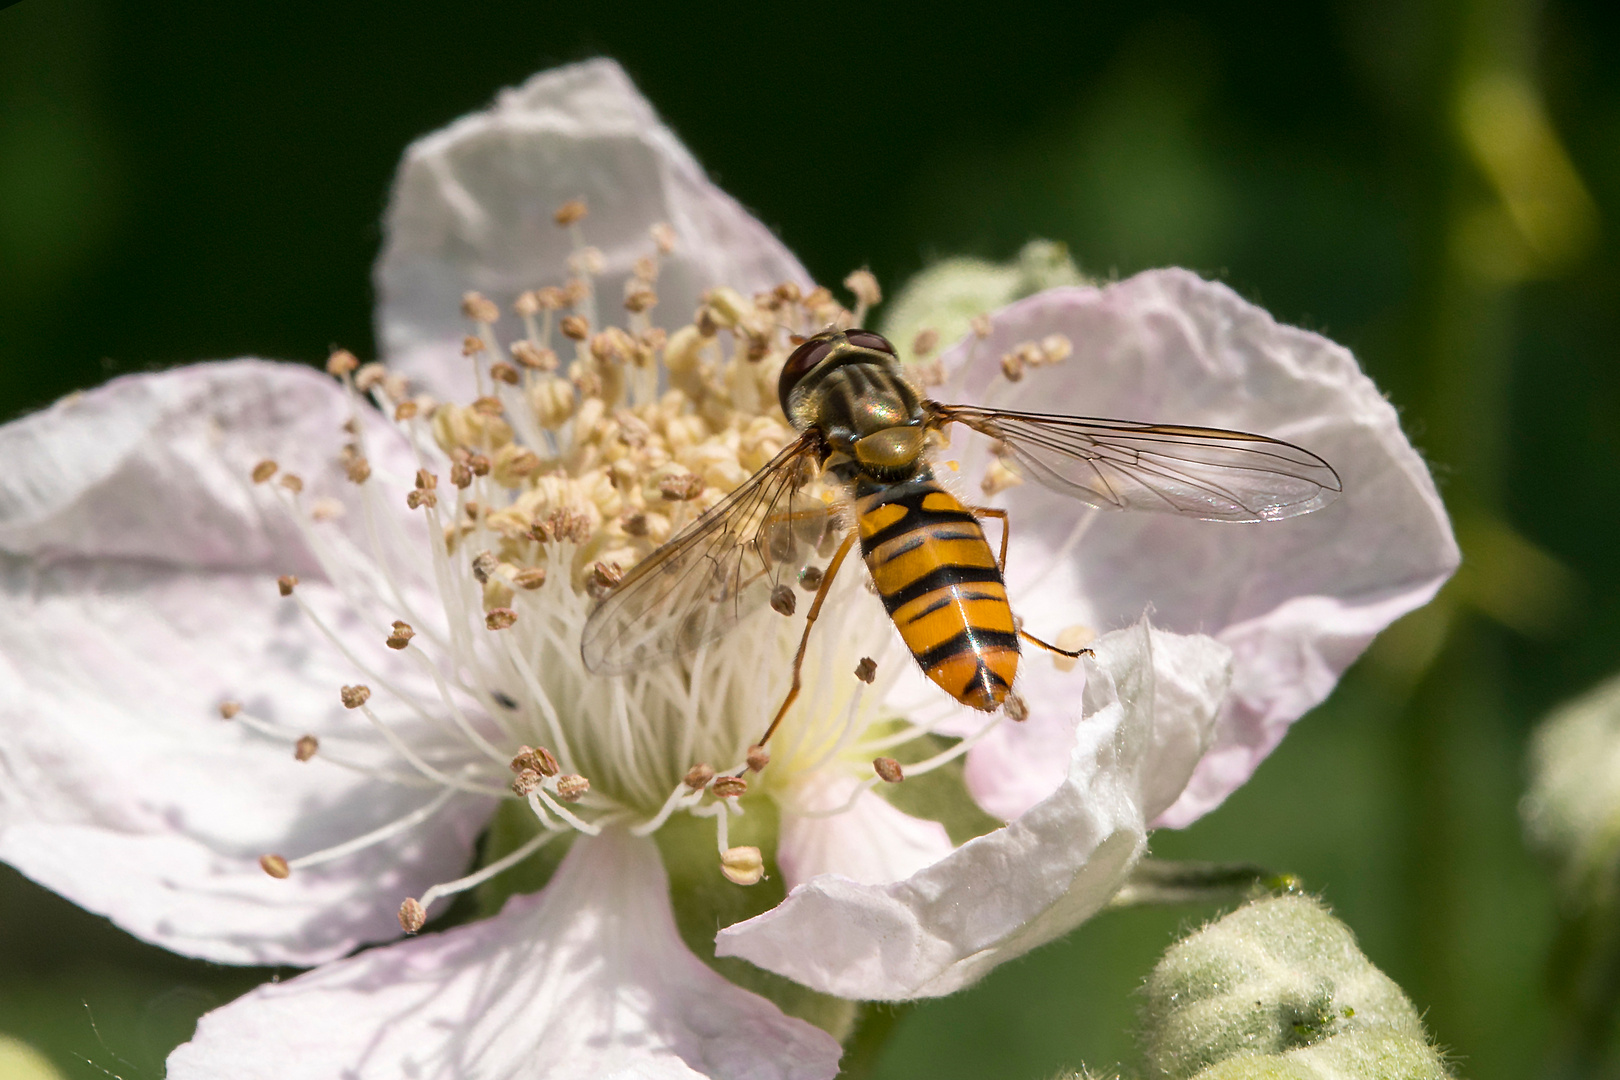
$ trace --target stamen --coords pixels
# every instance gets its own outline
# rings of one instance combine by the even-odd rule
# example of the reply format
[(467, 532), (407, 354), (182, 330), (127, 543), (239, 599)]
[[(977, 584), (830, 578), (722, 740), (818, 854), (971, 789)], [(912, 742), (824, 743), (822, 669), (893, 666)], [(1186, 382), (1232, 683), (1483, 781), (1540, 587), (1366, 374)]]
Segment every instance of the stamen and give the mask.
[(733, 883), (742, 886), (750, 886), (758, 883), (764, 877), (764, 867), (762, 855), (759, 848), (754, 846), (739, 846), (725, 849), (721, 855), (721, 869), (724, 876)]
[(895, 784), (900, 783), (904, 778), (904, 772), (900, 763), (894, 757), (876, 757), (872, 763), (875, 772), (884, 782)]
[(289, 860), (282, 860), (288, 870), (301, 869), (335, 860), (376, 845), (413, 828), (429, 819), (447, 804), (457, 793), (456, 789), (446, 787), (426, 804), (374, 830), (328, 848)]
[(425, 911), (437, 899), (471, 889), (525, 860), (555, 838), (563, 834), (559, 830), (541, 832), (505, 856), (469, 875), (452, 881), (432, 886), (425, 892), (417, 903), (425, 919)]

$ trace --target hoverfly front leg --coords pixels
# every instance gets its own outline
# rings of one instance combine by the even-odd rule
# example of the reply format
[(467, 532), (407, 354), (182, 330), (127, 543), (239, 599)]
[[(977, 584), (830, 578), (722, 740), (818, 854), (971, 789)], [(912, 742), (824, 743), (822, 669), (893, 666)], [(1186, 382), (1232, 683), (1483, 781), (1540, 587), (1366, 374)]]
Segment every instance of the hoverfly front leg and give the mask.
[(793, 663), (791, 686), (779, 710), (757, 745), (764, 746), (779, 725), (801, 689), (801, 672), (810, 633), (818, 617), (831, 583), (853, 545), (857, 535), (856, 531), (851, 530), (839, 546), (823, 575), (807, 617), (807, 621)]

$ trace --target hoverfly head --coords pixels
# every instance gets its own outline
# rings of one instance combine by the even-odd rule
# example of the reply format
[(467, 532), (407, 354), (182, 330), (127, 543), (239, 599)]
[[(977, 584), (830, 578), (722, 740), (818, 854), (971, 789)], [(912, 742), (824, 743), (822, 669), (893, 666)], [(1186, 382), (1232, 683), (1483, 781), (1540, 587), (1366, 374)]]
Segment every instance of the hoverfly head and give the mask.
[(830, 328), (802, 340), (785, 362), (779, 377), (779, 401), (785, 415), (792, 417), (789, 401), (792, 391), (811, 371), (836, 354), (847, 351), (849, 347), (880, 353), (890, 358), (896, 358), (894, 347), (885, 337), (872, 331), (856, 328), (845, 330)]

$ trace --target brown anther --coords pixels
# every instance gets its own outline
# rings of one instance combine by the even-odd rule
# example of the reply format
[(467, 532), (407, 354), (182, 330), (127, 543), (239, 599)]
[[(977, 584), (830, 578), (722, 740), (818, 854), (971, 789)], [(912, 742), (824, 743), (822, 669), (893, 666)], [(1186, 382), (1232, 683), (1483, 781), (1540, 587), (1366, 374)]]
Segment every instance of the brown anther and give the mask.
[(517, 620), (517, 614), (513, 609), (505, 607), (498, 607), (489, 611), (486, 615), (486, 627), (493, 631), (503, 630), (511, 627)]
[(358, 435), (361, 431), (361, 425), (357, 417), (352, 416), (341, 425), (343, 431), (351, 435)]
[(394, 420), (399, 421), (405, 421), (415, 418), (421, 409), (416, 401), (407, 400), (399, 403), (394, 410)]
[(571, 803), (580, 801), (589, 790), (590, 784), (586, 777), (575, 774), (560, 775), (555, 780), (556, 794), (561, 801)]
[(630, 290), (627, 294), (623, 306), (632, 313), (642, 313), (656, 306), (658, 299), (657, 293), (653, 289), (644, 287)]
[(397, 619), (392, 625), (392, 631), (384, 642), (388, 647), (397, 651), (405, 649), (415, 634), (414, 629), (408, 624)]
[(658, 275), (659, 266), (656, 259), (651, 256), (639, 256), (632, 265), (632, 273), (635, 280), (646, 283), (651, 283), (655, 281)]
[(656, 247), (660, 254), (668, 255), (675, 249), (677, 237), (673, 228), (666, 223), (659, 222), (653, 225), (649, 231)]
[(434, 491), (417, 489), (408, 493), (406, 499), (407, 506), (413, 510), (425, 507), (434, 507), (437, 503), (437, 497)]
[(498, 567), (498, 559), (492, 551), (487, 550), (479, 552), (471, 562), (471, 571), (476, 580), (482, 583), (487, 583), (490, 577)]
[(425, 924), (426, 918), (426, 910), (417, 899), (408, 897), (402, 903), (398, 911), (398, 921), (403, 931), (408, 934), (414, 934), (421, 930)]
[(867, 269), (852, 271), (844, 280), (843, 284), (860, 303), (869, 307), (881, 303), (882, 293), (876, 277)]
[(643, 537), (647, 535), (649, 527), (646, 514), (639, 512), (633, 512), (623, 516), (620, 520), (621, 527), (627, 535), (635, 537)]
[(707, 305), (703, 305), (697, 311), (694, 318), (694, 324), (702, 338), (712, 338), (717, 335), (719, 328), (719, 323), (713, 310)]
[(557, 776), (560, 771), (560, 766), (553, 754), (546, 747), (536, 747), (531, 751), (534, 762), (533, 767), (544, 776), (550, 777)]
[(468, 457), (467, 464), (474, 476), (485, 476), (490, 472), (491, 462), (487, 456), (475, 453)]
[(769, 340), (766, 336), (752, 333), (747, 333), (746, 338), (747, 343), (746, 356), (749, 362), (756, 363), (762, 360), (769, 354), (770, 348)]
[(542, 371), (554, 371), (558, 366), (558, 359), (554, 351), (525, 340), (518, 340), (510, 346), (511, 355), (522, 367)]
[(763, 858), (759, 848), (755, 846), (736, 846), (727, 849), (721, 856), (721, 872), (732, 883), (742, 886), (757, 884), (764, 877), (764, 867)]
[(739, 797), (746, 793), (748, 786), (747, 781), (739, 776), (731, 776), (727, 775), (715, 778), (712, 783), (711, 790), (716, 796), (723, 798), (730, 798)]
[(576, 277), (568, 280), (562, 290), (563, 296), (567, 305), (578, 305), (591, 295), (591, 287), (587, 281)]
[(858, 663), (854, 671), (855, 677), (864, 683), (869, 684), (874, 683), (877, 666), (875, 660), (869, 657), (863, 657)]
[(1004, 700), (1003, 709), (1007, 717), (1015, 722), (1022, 722), (1029, 717), (1029, 709), (1027, 703), (1019, 694), (1012, 693)]
[(981, 313), (970, 320), (970, 328), (974, 335), (980, 339), (986, 338), (991, 334), (992, 324), (989, 315)]
[(699, 791), (706, 787), (714, 777), (716, 771), (706, 763), (697, 763), (690, 768), (683, 778), (683, 784), (692, 791)]
[(283, 487), (294, 494), (298, 494), (302, 492), (304, 487), (304, 483), (298, 475), (291, 473), (284, 473), (278, 482)]
[(510, 787), (513, 793), (521, 797), (526, 797), (541, 786), (542, 777), (539, 772), (529, 768), (523, 768), (511, 782)]
[(284, 597), (291, 596), (295, 588), (299, 583), (299, 578), (295, 575), (288, 574), (278, 577), (277, 584), (280, 595)]
[(278, 467), (276, 462), (266, 458), (256, 464), (251, 473), (251, 477), (254, 483), (261, 484), (267, 481), (277, 473)]
[(357, 684), (350, 686), (343, 686), (340, 690), (340, 699), (345, 708), (354, 709), (363, 706), (369, 699), (371, 693), (370, 688), (362, 684)]
[(414, 480), (416, 488), (420, 490), (431, 490), (436, 488), (437, 484), (437, 479), (436, 475), (426, 469), (420, 469), (416, 472)]
[(566, 291), (556, 286), (547, 286), (534, 291), (535, 298), (542, 310), (554, 311), (559, 310), (567, 306), (569, 302)]
[(486, 350), (486, 344), (482, 337), (474, 335), (468, 335), (463, 338), (461, 353), (464, 357), (472, 357)]
[(465, 489), (470, 486), (473, 476), (470, 466), (463, 462), (457, 462), (452, 465), (450, 473), (451, 483), (459, 489)]
[[(568, 508), (561, 508), (548, 515), (546, 526), (551, 536), (559, 541), (583, 543), (589, 539), (592, 531), (591, 519), (582, 512)], [(609, 585), (616, 584), (623, 572), (618, 566), (607, 567), (599, 562), (593, 572), (592, 576)]]
[(773, 588), (770, 598), (770, 605), (774, 611), (783, 616), (792, 616), (796, 609), (796, 596), (790, 587), (785, 584), (778, 584)]
[(520, 376), (515, 367), (504, 362), (496, 362), (490, 366), (490, 375), (495, 381), (511, 385), (516, 385), (521, 381)]
[(466, 318), (479, 323), (493, 323), (499, 320), (499, 308), (495, 303), (476, 291), (471, 291), (463, 293), (461, 308), (462, 313)]
[(802, 290), (797, 283), (789, 281), (778, 284), (772, 291), (777, 299), (786, 303), (796, 303), (802, 298)]
[(219, 704), (218, 708), (219, 714), (222, 719), (229, 720), (234, 718), (241, 713), (243, 707), (241, 703), (236, 701), (224, 701)]
[(295, 759), (301, 762), (306, 762), (315, 756), (319, 748), (319, 740), (311, 734), (304, 734), (295, 743)]
[(807, 308), (814, 309), (825, 307), (834, 303), (831, 290), (824, 286), (816, 286), (807, 294), (803, 298), (803, 303)]
[(532, 290), (522, 292), (515, 300), (513, 307), (514, 312), (522, 317), (530, 317), (538, 313), (542, 308), (537, 294)]
[(1005, 378), (1011, 382), (1020, 381), (1024, 375), (1025, 361), (1024, 357), (1015, 352), (1009, 352), (1002, 355), (1000, 359), (1000, 367)]
[(559, 329), (563, 335), (577, 342), (585, 341), (589, 335), (589, 322), (585, 317), (578, 315), (569, 315), (559, 320)]
[(289, 877), (291, 872), (288, 862), (284, 857), (278, 854), (265, 854), (260, 857), (259, 864), (266, 874), (276, 879), (285, 879)]
[(593, 566), (587, 578), (586, 587), (587, 592), (593, 599), (602, 600), (622, 580), (623, 572), (616, 564), (611, 565), (598, 561)]
[(587, 204), (581, 199), (572, 199), (562, 204), (554, 214), (554, 221), (560, 227), (565, 227), (573, 225), (586, 217), (588, 212)]
[(701, 495), (705, 486), (702, 477), (689, 473), (675, 473), (665, 476), (659, 483), (659, 491), (662, 498), (668, 501), (689, 501)]
[(536, 519), (531, 524), (527, 534), (531, 540), (541, 543), (548, 543), (552, 538), (551, 530), (546, 521)]
[(878, 757), (873, 760), (873, 768), (877, 775), (884, 781), (888, 783), (900, 783), (904, 778), (902, 766), (897, 760), (891, 757)]
[(814, 592), (819, 588), (823, 579), (823, 572), (820, 567), (813, 565), (804, 566), (799, 572), (798, 579), (799, 586), (808, 592)]
[(345, 349), (339, 348), (331, 352), (325, 366), (328, 373), (336, 377), (340, 377), (353, 373), (360, 365), (358, 360), (352, 353)]
[(1068, 358), (1072, 353), (1073, 349), (1071, 340), (1067, 336), (1060, 333), (1054, 333), (1043, 337), (1040, 343), (1040, 347), (1046, 363), (1058, 363)]
[(748, 769), (756, 773), (761, 772), (769, 764), (770, 758), (769, 751), (763, 745), (754, 745), (747, 750), (746, 760)]
[(368, 480), (371, 474), (371, 467), (368, 460), (362, 456), (356, 456), (348, 462), (345, 469), (348, 479), (352, 482), (358, 484), (363, 483)]
[(939, 343), (940, 336), (938, 330), (931, 328), (925, 328), (917, 333), (912, 342), (912, 352), (914, 356), (920, 358), (925, 357), (932, 353)]

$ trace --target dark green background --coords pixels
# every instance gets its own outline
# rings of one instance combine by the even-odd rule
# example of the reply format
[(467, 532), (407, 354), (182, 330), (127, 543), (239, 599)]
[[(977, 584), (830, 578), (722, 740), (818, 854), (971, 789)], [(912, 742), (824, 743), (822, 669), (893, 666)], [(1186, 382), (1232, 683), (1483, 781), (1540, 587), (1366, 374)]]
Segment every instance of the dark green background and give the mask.
[[(1223, 279), (1276, 314), (1347, 342), (1398, 406), (1458, 517), (1469, 564), (1437, 605), (1393, 630), (1225, 808), (1187, 832), (1156, 837), (1160, 855), (1252, 860), (1299, 873), (1356, 929), (1371, 957), (1405, 986), (1466, 1075), (1482, 1079), (1594, 1073), (1600, 1035), (1580, 1035), (1566, 970), (1549, 967), (1558, 923), (1548, 877), (1523, 848), (1516, 820), (1526, 734), (1545, 709), (1620, 667), (1620, 367), (1616, 226), (1620, 203), (1620, 5), (1597, 2), (1162, 3), (974, 6), (523, 4), (169, 4), (28, 0), (0, 12), (0, 415), (11, 416), (118, 373), (243, 354), (316, 361), (336, 342), (371, 356), (369, 273), (388, 181), (402, 147), (546, 65), (601, 54), (616, 56), (715, 177), (774, 228), (822, 281), (868, 263), (891, 288), (934, 257), (965, 252), (1006, 259), (1031, 236), (1065, 240), (1086, 270), (1105, 276), (1175, 262)], [(168, 958), (0, 868), (0, 1028), (45, 1050), (68, 1077), (153, 1077), (198, 1013), (265, 976)], [(1044, 1077), (1064, 1065), (1128, 1060), (1137, 983), (1178, 927), (1209, 913), (1190, 909), (1109, 914), (963, 994), (906, 1015), (879, 1066), (880, 1076)], [(1540, 98), (1591, 202), (1568, 202), (1568, 240), (1506, 276), (1489, 268), (1525, 246), (1458, 121), (1458, 96), (1480, 72), (1502, 72)]]

